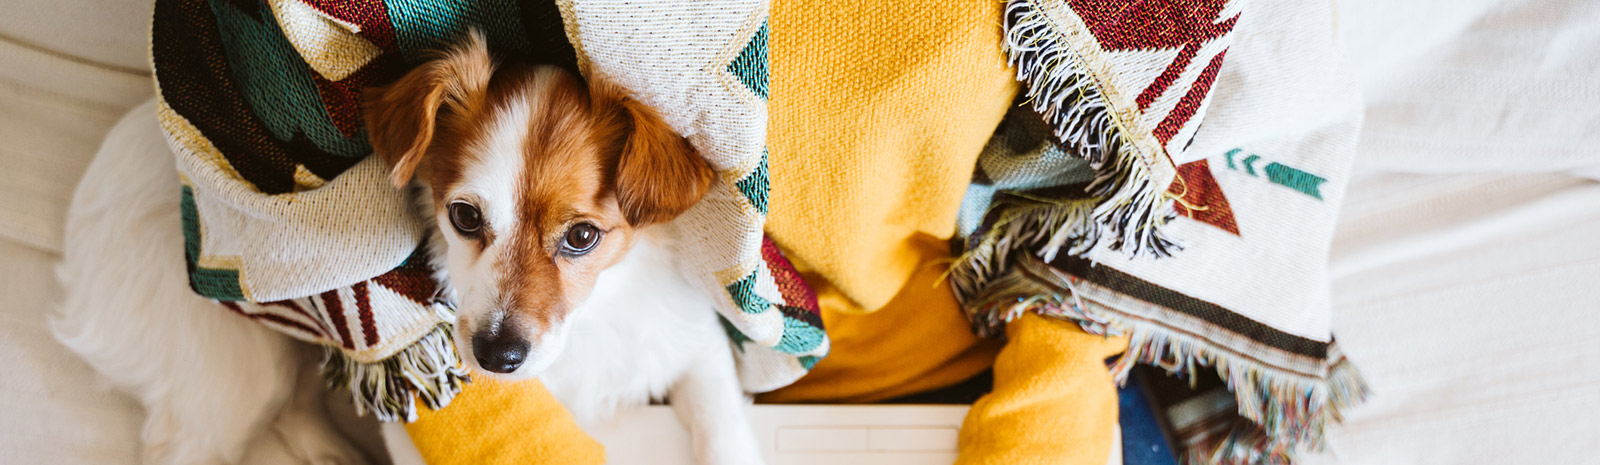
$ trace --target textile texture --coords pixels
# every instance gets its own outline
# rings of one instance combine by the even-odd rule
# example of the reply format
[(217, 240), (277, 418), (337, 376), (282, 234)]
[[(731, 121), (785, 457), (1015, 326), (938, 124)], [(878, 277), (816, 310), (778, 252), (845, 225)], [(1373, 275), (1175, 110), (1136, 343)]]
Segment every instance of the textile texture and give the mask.
[(1090, 333), (1128, 336), (1129, 348), (1112, 369), (1121, 380), (1135, 364), (1152, 364), (1187, 378), (1220, 377), (1227, 414), (1208, 424), (1221, 430), (1197, 430), (1182, 452), (1188, 463), (1277, 463), (1290, 461), (1299, 449), (1321, 447), (1325, 427), (1367, 394), (1365, 386), (1330, 334), (1326, 257), (1360, 123), (1359, 98), (1333, 44), (1329, 6), (1266, 1), (1181, 1), (1011, 0), (1005, 11), (1006, 52), (1026, 88), (981, 156), (958, 221), (961, 255), (950, 274), (953, 285), (978, 334), (1002, 335), (1007, 322), (1029, 312), (1075, 321)]
[[(1036, 314), (1025, 314), (1007, 324), (1010, 339), (994, 363), (994, 389), (972, 405), (957, 438), (960, 449), (959, 465), (1072, 463), (1077, 464), (1105, 463), (1107, 456), (1113, 454), (1119, 406), (1111, 375), (1106, 368), (1104, 360), (1121, 352), (1127, 345), (1126, 340), (1085, 333), (1068, 322), (1050, 319)], [(1112, 463), (1123, 463), (1119, 455)]]
[(951, 256), (949, 241), (976, 160), (1020, 88), (1000, 51), (1003, 35), (996, 22), (1004, 5), (987, 0), (884, 2), (857, 0), (846, 2), (808, 1), (773, 3), (772, 88), (770, 143), (772, 148), (773, 212), (766, 227), (817, 291), (833, 346), (830, 356), (794, 384), (758, 397), (761, 402), (785, 403), (907, 401), (906, 395), (957, 385), (994, 366), (993, 389), (977, 401), (961, 428), (959, 464), (1103, 463), (1113, 451), (1118, 404), (1104, 359), (1126, 348), (1126, 340), (1087, 334), (1069, 322), (1037, 317), (1011, 323), (1019, 338), (1003, 341), (980, 338), (971, 331), (945, 277)]
[(766, 122), (766, 2), (748, 0), (672, 5), (643, 5), (612, 1), (580, 2), (413, 0), (335, 2), (320, 0), (162, 0), (155, 5), (151, 51), (158, 87), (159, 115), (181, 172), (184, 234), (191, 288), (226, 308), (295, 337), (329, 348), (324, 366), (332, 384), (348, 388), (359, 408), (386, 420), (415, 419), (414, 397), (433, 409), (447, 405), (466, 377), (452, 343), (453, 307), (426, 258), (423, 221), (408, 206), (407, 196), (387, 183), (385, 165), (372, 156), (360, 115), (360, 91), (396, 77), (473, 29), (484, 31), (495, 54), (505, 59), (559, 65), (620, 84), (657, 110), (706, 157), (719, 174), (706, 198), (678, 220), (696, 239), (681, 252), (707, 292), (726, 296), (718, 309), (740, 349), (741, 379), (749, 391), (770, 390), (794, 380), (828, 352), (828, 344), (812, 293), (774, 246), (763, 247), (762, 226), (767, 213)]
[(606, 463), (604, 447), (584, 431), (554, 397), (538, 382), (510, 382), (481, 379), (464, 388), (463, 395), (447, 409), (440, 411), (420, 411), (417, 420), (406, 425), (407, 432), (425, 463), (433, 465), (466, 465), (524, 463), (595, 465)]
[(805, 1), (773, 2), (772, 70), (769, 136), (773, 185), (767, 232), (778, 241), (818, 294), (833, 346), (830, 357), (795, 384), (760, 397), (763, 402), (871, 402), (955, 384), (989, 368), (999, 344), (973, 336), (943, 276), (948, 264), (955, 214), (977, 156), (1005, 112), (1018, 86), (999, 51), (1001, 33), (992, 20), (1002, 12), (999, 4), (985, 0), (892, 2), (858, 0), (847, 2)]

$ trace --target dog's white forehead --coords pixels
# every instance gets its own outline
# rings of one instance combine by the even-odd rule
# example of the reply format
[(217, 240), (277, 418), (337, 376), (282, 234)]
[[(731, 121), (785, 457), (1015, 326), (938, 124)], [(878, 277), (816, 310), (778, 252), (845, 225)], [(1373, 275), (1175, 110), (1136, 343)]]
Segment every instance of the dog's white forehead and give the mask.
[(512, 234), (518, 220), (518, 182), (526, 168), (525, 155), (526, 140), (529, 136), (531, 118), (539, 109), (534, 107), (541, 104), (523, 94), (512, 96), (491, 115), (486, 133), (467, 145), (462, 167), (462, 176), (451, 195), (453, 199), (473, 198), (488, 225), (498, 234)]

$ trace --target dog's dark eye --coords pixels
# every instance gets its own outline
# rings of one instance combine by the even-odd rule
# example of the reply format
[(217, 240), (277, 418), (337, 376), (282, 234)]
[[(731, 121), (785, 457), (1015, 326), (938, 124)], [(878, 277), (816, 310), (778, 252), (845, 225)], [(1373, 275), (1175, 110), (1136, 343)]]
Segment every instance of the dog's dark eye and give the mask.
[(475, 236), (482, 227), (482, 219), (481, 214), (478, 208), (464, 201), (454, 201), (448, 207), (450, 220), (453, 227), (461, 234), (467, 236)]
[(602, 232), (596, 227), (588, 223), (578, 223), (568, 230), (564, 238), (564, 242), (563, 246), (569, 253), (581, 255), (590, 251), (598, 244)]

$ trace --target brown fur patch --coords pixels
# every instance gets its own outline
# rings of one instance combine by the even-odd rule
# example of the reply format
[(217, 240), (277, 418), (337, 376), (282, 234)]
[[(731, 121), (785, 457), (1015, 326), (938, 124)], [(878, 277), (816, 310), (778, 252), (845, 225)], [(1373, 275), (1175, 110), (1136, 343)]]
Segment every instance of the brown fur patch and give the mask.
[(597, 83), (590, 86), (591, 102), (598, 126), (595, 131), (602, 144), (611, 148), (617, 154), (614, 186), (618, 200), (630, 223), (639, 226), (668, 221), (678, 216), (702, 198), (713, 180), (714, 172), (709, 165), (684, 138), (671, 129), (655, 110), (629, 96), (621, 87), (607, 83)]
[(449, 127), (483, 111), (486, 96), (485, 92), (493, 76), (495, 67), (482, 34), (474, 31), (467, 41), (408, 73), (389, 86), (365, 91), (364, 112), (374, 153), (391, 166), (391, 181), (398, 187), (409, 183), (417, 167), (433, 144), (439, 125)]

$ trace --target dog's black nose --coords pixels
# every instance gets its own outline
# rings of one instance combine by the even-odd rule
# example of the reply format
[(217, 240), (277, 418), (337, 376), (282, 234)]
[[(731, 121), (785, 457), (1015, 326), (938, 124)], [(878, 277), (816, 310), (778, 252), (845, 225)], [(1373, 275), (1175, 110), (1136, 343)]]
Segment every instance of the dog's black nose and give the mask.
[(513, 331), (500, 331), (498, 335), (485, 332), (479, 332), (472, 337), (474, 354), (480, 366), (489, 371), (503, 374), (513, 372), (524, 363), (527, 354), (529, 350), (529, 343), (515, 335)]

